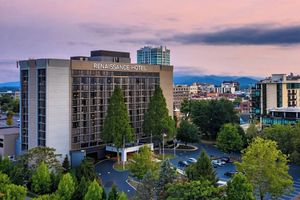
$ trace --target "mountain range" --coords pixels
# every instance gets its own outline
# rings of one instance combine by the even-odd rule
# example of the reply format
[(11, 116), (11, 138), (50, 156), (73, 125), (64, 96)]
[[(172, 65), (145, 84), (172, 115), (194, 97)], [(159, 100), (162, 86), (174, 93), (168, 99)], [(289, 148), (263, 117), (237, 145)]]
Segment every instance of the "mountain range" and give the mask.
[(5, 83), (0, 83), (0, 88), (5, 88), (3, 87), (10, 88), (19, 88), (20, 86), (20, 82), (3, 82)]
[[(208, 83), (213, 84), (217, 86), (220, 86), (223, 81), (236, 81), (240, 83), (241, 88), (247, 88), (249, 85), (254, 84), (259, 80), (262, 78), (254, 77), (250, 77), (230, 76), (226, 76), (206, 75), (201, 76), (179, 75), (175, 75), (174, 78), (174, 84), (185, 84), (190, 85), (195, 82)], [(0, 88), (19, 88), (20, 86), (20, 82), (8, 82), (4, 83), (0, 83)]]
[(251, 85), (254, 84), (263, 78), (255, 77), (251, 77), (231, 76), (224, 76), (208, 75), (198, 76), (194, 76), (186, 75), (188, 76), (180, 75), (175, 75), (173, 80), (174, 84), (185, 84), (190, 85), (195, 82), (208, 83), (213, 84), (217, 86), (220, 86), (223, 81), (236, 81), (240, 83), (240, 87), (243, 88), (248, 88), (250, 84)]

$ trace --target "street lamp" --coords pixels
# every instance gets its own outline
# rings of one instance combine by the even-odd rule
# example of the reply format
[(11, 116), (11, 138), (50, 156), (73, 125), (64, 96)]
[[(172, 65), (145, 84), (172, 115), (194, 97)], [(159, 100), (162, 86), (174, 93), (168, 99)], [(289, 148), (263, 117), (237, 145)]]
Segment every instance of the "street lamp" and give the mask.
[(166, 129), (163, 129), (162, 138), (163, 154), (163, 161), (164, 159), (164, 137), (168, 136), (166, 134)]

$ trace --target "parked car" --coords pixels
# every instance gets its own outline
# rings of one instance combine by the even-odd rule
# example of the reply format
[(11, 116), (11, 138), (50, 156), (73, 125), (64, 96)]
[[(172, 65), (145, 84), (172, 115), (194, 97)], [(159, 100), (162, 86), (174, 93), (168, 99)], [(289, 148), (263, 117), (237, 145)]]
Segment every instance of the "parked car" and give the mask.
[(232, 177), (238, 172), (234, 171), (228, 171), (223, 174), (228, 177)]
[(225, 162), (220, 160), (221, 159), (216, 159), (218, 160), (213, 160), (211, 161), (213, 165), (214, 164), (218, 166), (221, 166), (225, 164)]
[(227, 184), (227, 182), (225, 181), (219, 180), (217, 183), (218, 188), (219, 187), (226, 186)]
[(186, 161), (189, 163), (196, 163), (198, 161), (194, 158), (190, 158)]
[(179, 161), (178, 164), (179, 167), (187, 167), (189, 164), (185, 161)]
[(222, 161), (228, 163), (230, 162), (230, 157), (223, 157), (219, 159)]

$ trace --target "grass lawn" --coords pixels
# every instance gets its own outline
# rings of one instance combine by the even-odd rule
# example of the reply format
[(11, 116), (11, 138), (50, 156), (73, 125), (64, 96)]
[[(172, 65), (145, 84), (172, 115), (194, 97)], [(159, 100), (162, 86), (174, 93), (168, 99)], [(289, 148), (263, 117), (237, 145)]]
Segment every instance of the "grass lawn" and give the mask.
[[(174, 154), (165, 154), (164, 157), (166, 159), (170, 159), (174, 158)], [(155, 157), (160, 160), (163, 160), (163, 154), (156, 154)]]
[(118, 163), (117, 161), (113, 166), (114, 169), (118, 171), (124, 171), (129, 170), (129, 166), (127, 162), (126, 162), (124, 167), (125, 167), (123, 170), (123, 166), (122, 162)]

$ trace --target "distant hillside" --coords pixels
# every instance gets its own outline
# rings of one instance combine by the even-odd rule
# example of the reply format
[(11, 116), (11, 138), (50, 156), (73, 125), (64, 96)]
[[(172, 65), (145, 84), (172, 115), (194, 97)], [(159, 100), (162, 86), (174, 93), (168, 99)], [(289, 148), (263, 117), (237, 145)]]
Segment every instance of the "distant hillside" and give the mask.
[(19, 88), (20, 86), (20, 82), (7, 82), (5, 83), (0, 83), (0, 88), (5, 88), (3, 87), (8, 88)]
[(247, 87), (246, 88), (251, 84), (255, 84), (260, 78), (245, 77), (233, 76), (217, 76), (213, 75), (201, 76), (176, 76), (175, 74), (174, 79), (174, 84), (185, 84), (190, 85), (195, 82), (208, 83), (220, 86), (223, 81), (235, 81), (239, 82), (241, 87), (243, 88)]

